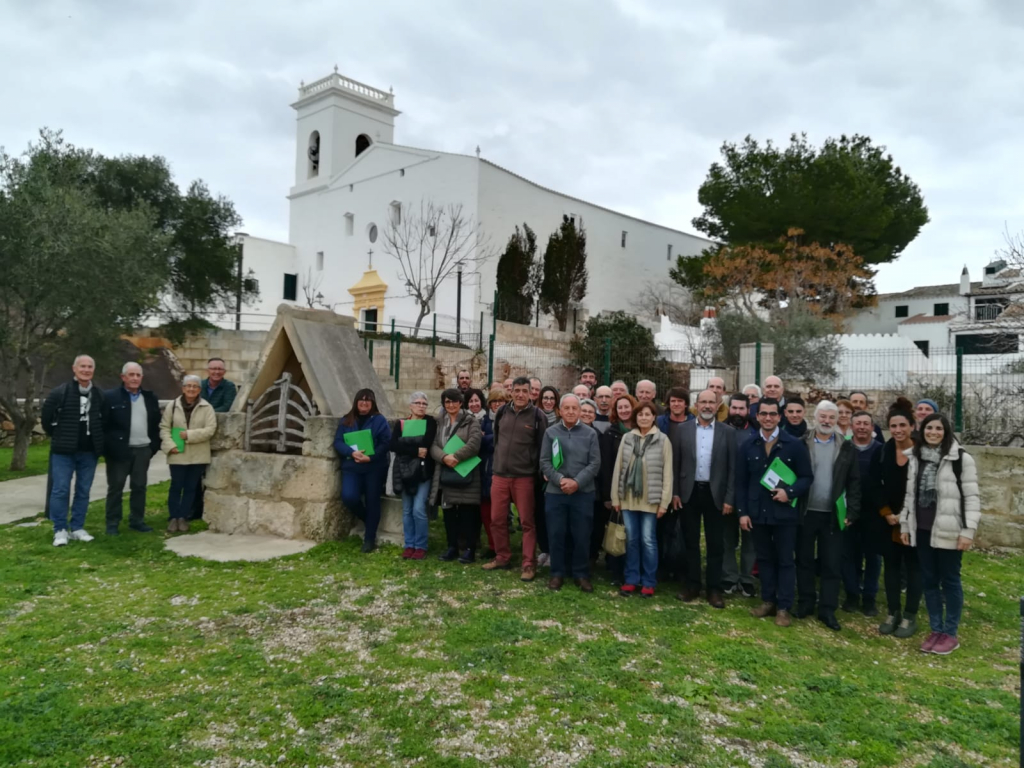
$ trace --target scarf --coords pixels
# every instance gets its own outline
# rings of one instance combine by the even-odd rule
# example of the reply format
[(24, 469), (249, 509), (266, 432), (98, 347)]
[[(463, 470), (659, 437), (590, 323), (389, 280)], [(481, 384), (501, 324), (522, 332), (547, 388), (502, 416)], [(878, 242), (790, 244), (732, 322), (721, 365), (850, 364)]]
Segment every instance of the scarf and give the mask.
[(471, 415), (478, 421), (482, 422), (485, 418), (487, 414), (487, 410), (485, 408), (475, 413), (470, 411)]
[(924, 508), (929, 508), (935, 506), (937, 502), (937, 474), (941, 453), (939, 448), (924, 445), (920, 450), (920, 460), (921, 464), (920, 473), (918, 505)]
[(643, 458), (646, 450), (653, 440), (653, 433), (649, 434), (639, 439), (635, 445), (630, 465), (627, 471), (626, 484), (627, 490), (631, 492), (634, 497), (640, 499), (644, 498), (643, 467)]
[(190, 427), (190, 421), (192, 413), (200, 401), (198, 397), (190, 404), (182, 396), (182, 407), (185, 417), (187, 427)]
[(556, 411), (544, 411), (542, 408), (541, 411), (547, 420), (547, 425), (550, 426), (554, 425), (557, 422), (558, 418)]

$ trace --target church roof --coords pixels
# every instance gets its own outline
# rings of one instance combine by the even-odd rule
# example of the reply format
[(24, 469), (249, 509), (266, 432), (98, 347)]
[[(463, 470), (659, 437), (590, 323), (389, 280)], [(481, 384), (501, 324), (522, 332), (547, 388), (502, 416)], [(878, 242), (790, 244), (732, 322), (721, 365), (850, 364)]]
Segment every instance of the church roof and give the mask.
[(349, 289), (349, 293), (356, 295), (360, 294), (386, 290), (387, 285), (380, 277), (375, 269), (368, 269), (362, 276), (358, 282)]

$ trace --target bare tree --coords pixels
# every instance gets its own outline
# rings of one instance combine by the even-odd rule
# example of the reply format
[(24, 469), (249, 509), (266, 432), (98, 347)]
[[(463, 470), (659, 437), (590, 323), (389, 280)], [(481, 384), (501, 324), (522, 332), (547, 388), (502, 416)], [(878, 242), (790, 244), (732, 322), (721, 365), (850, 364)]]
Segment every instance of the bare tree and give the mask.
[(419, 306), (419, 315), (415, 324), (414, 335), (418, 335), (423, 318), (431, 312), (437, 291), (442, 283), (457, 269), (484, 262), (493, 255), (485, 238), (481, 238), (477, 224), (466, 217), (461, 204), (442, 205), (421, 201), (418, 212), (406, 211), (406, 205), (396, 209), (402, 212), (389, 215), (382, 234), (383, 250), (398, 262), (407, 293), (416, 300)]
[(1008, 225), (1004, 225), (1004, 246), (995, 253), (1008, 263), (1006, 265), (1019, 269), (1024, 269), (1024, 232), (1018, 232), (1014, 234), (1010, 232)]
[(318, 306), (328, 308), (323, 295), (319, 290), (323, 280), (323, 272), (318, 272), (314, 278), (313, 267), (309, 267), (302, 281), (302, 290), (306, 304), (310, 308), (315, 308)]
[(666, 315), (673, 324), (692, 326), (698, 325), (703, 314), (703, 306), (695, 300), (689, 290), (665, 281), (647, 281), (630, 302), (630, 307), (635, 315), (644, 319), (656, 322), (661, 315)]

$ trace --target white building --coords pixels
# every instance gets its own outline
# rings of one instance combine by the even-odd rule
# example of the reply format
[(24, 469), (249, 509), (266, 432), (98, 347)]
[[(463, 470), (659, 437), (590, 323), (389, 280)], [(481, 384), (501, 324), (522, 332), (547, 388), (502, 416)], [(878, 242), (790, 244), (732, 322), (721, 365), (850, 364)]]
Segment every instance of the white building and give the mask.
[[(489, 327), (498, 259), (516, 225), (528, 224), (537, 234), (539, 258), (550, 234), (560, 225), (563, 215), (572, 217), (587, 233), (589, 287), (577, 320), (604, 310), (629, 309), (629, 302), (645, 281), (668, 279), (668, 271), (678, 255), (696, 255), (711, 243), (706, 239), (638, 219), (545, 188), (480, 157), (402, 146), (394, 142), (396, 110), (394, 95), (335, 74), (299, 88), (296, 103), (295, 182), (290, 191), (289, 244), (243, 236), (243, 261), (258, 280), (262, 297), (245, 312), (270, 314), (281, 301), (306, 304), (303, 287), (309, 285), (322, 295), (321, 304), (366, 322), (412, 324), (419, 313), (417, 303), (409, 297), (396, 260), (384, 252), (383, 234), (387, 219), (414, 216), (422, 204), (457, 205), (478, 231), (477, 248), (489, 246), (495, 255), (487, 261), (467, 265), (462, 278), (462, 332), (477, 332), (482, 312), (486, 315), (485, 328)], [(439, 290), (435, 302), (438, 330), (453, 331), (456, 312), (456, 277), (453, 272)], [(433, 318), (426, 317), (423, 326), (429, 330)]]

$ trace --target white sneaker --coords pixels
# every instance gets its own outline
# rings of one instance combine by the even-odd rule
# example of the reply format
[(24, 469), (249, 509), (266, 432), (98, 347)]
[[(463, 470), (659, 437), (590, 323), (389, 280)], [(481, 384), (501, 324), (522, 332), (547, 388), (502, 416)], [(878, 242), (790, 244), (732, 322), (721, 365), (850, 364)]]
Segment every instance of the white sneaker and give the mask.
[(54, 533), (53, 545), (54, 547), (67, 546), (69, 538), (67, 530), (61, 530)]
[(550, 563), (550, 558), (549, 554), (545, 553), (541, 553), (537, 559), (537, 567), (549, 567)]
[(70, 537), (73, 540), (85, 542), (89, 542), (94, 540), (94, 537), (89, 534), (85, 529), (79, 529), (71, 532)]

